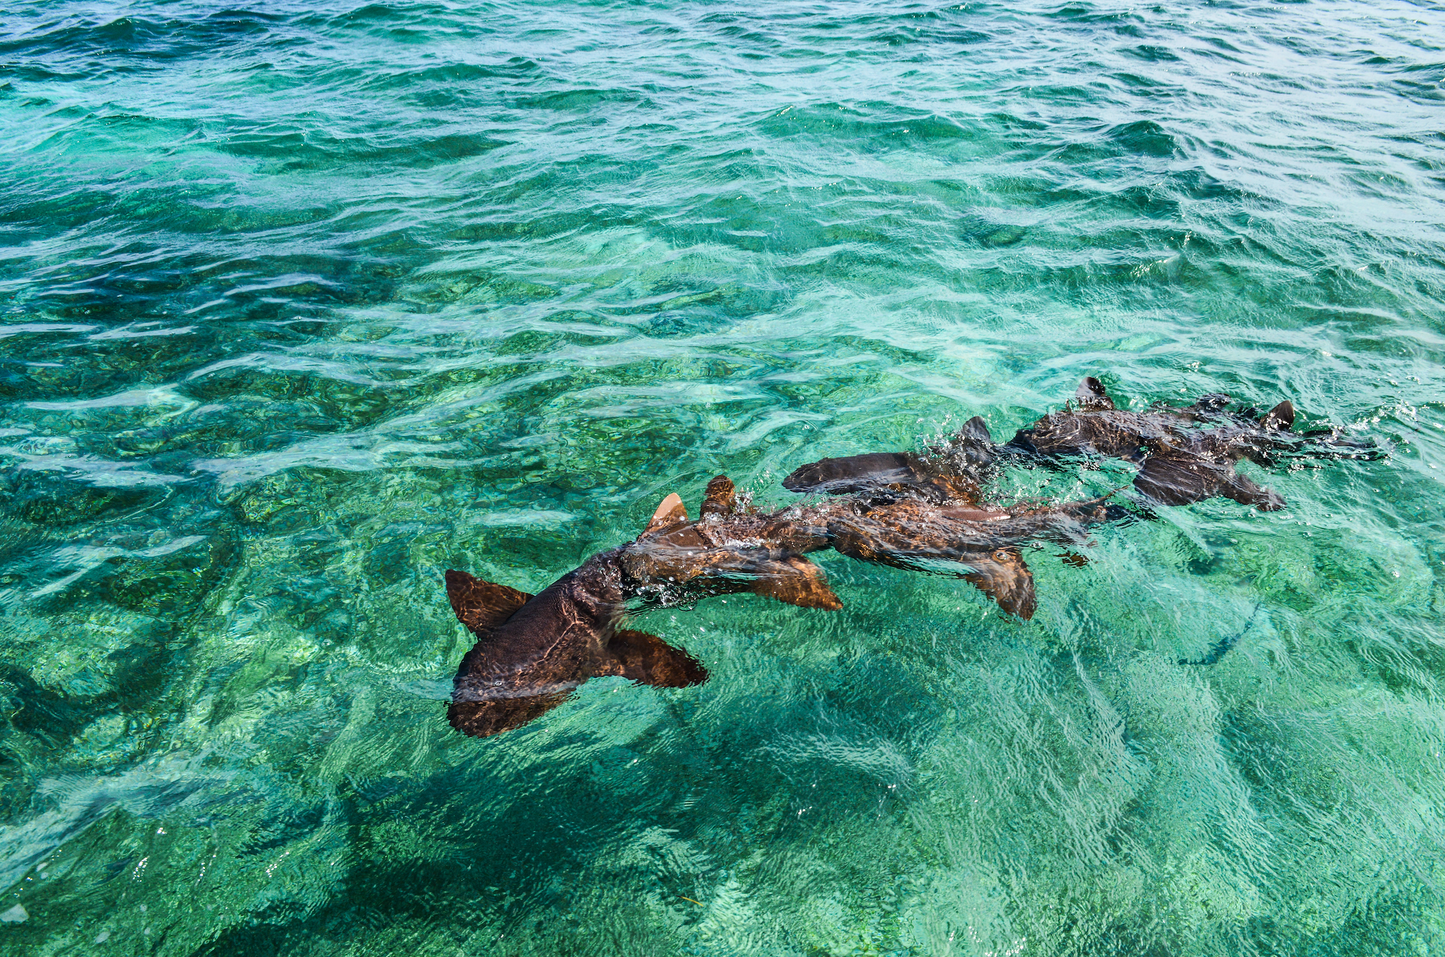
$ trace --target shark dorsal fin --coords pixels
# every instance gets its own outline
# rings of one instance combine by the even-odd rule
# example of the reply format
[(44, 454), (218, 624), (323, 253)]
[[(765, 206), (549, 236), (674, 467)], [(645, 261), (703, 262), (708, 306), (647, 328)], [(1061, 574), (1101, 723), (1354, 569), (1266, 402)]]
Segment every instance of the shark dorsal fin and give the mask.
[(1081, 410), (1112, 410), (1117, 407), (1108, 396), (1105, 387), (1099, 379), (1089, 376), (1082, 380), (1076, 391), (1075, 398)]
[(687, 521), (688, 517), (681, 497), (676, 493), (671, 493), (662, 500), (649, 522), (643, 534), (649, 533), (664, 528)]
[(1292, 427), (1295, 417), (1295, 413), (1291, 400), (1284, 400), (1268, 412), (1261, 420), (1261, 425), (1267, 429), (1288, 430)]
[(718, 514), (723, 515), (732, 513), (736, 507), (736, 491), (734, 483), (724, 475), (718, 475), (709, 482), (706, 491), (706, 496), (700, 510), (702, 515)]
[(959, 432), (960, 436), (991, 444), (993, 439), (987, 424), (982, 417), (976, 415), (965, 422)]

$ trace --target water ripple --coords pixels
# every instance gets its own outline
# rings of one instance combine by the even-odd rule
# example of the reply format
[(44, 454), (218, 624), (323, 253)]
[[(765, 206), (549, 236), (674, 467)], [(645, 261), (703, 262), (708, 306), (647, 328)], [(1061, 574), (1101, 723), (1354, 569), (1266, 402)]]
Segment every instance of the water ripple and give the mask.
[[(1118, 2), (644, 5), (468, 0), (21, 3), (0, 33), (0, 688), (0, 836), (20, 949), (292, 952), (331, 944), (359, 952), (834, 953), (1392, 953), (1441, 947), (1442, 796), (1441, 504), (1445, 491), (1445, 195), (1443, 18), (1432, 3), (1138, 6)], [(747, 597), (642, 613), (639, 623), (705, 660), (713, 679), (684, 693), (595, 680), (543, 721), (482, 743), (452, 734), (438, 708), (466, 646), (437, 583), (452, 566), (536, 592), (590, 553), (636, 535), (661, 498), (726, 472), (765, 504), (786, 501), (776, 479), (811, 458), (917, 445), (978, 412), (1001, 438), (1069, 397), (1082, 374), (1100, 374), (1131, 407), (1221, 390), (1258, 404), (1292, 398), (1307, 423), (1355, 427), (1389, 445), (1389, 460), (1302, 467), (1270, 476), (1291, 508), (1265, 516), (1213, 501), (1096, 535), (1080, 568), (1038, 549), (1039, 614), (1020, 626), (950, 580), (825, 561), (846, 609), (815, 618)], [(1003, 492), (1083, 495), (1127, 474), (1009, 475)], [(1238, 631), (1235, 649), (1210, 668), (1180, 666)]]

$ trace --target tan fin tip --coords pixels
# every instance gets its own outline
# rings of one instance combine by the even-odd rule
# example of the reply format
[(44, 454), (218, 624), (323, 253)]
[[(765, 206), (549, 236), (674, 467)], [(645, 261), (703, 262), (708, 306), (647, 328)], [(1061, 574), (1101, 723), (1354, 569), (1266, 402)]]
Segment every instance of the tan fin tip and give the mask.
[(649, 522), (645, 531), (649, 532), (689, 520), (681, 496), (676, 493), (671, 493), (662, 500)]

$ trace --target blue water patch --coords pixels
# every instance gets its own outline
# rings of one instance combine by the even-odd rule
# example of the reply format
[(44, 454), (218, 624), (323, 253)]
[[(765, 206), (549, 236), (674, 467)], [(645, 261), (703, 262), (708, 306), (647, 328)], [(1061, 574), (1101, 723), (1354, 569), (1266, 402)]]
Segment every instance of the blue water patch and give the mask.
[[(171, 2), (17, 2), (0, 19), (0, 838), (0, 952), (209, 954), (1388, 955), (1445, 950), (1445, 637), (1445, 400), (1444, 14), (1431, 3), (879, 3)], [(635, 538), (670, 491), (695, 511), (708, 478), (723, 472), (766, 508), (796, 501), (779, 480), (821, 457), (918, 448), (980, 414), (1000, 439), (1060, 406), (1089, 374), (1132, 410), (1220, 391), (1264, 409), (1290, 398), (1304, 427), (1338, 427), (1379, 441), (1388, 458), (1241, 468), (1289, 502), (1269, 513), (1217, 498), (1093, 532), (1080, 559), (1030, 548), (1039, 610), (1023, 622), (959, 579), (819, 557), (842, 611), (805, 610), (744, 594), (637, 612), (635, 621), (705, 664), (709, 681), (678, 690), (596, 678), (534, 723), (479, 741), (446, 724), (452, 674), (473, 640), (449, 608), (441, 576), (450, 567), (535, 593), (595, 553)], [(991, 495), (1057, 501), (1129, 485), (1130, 465), (1088, 470), (1008, 470)]]

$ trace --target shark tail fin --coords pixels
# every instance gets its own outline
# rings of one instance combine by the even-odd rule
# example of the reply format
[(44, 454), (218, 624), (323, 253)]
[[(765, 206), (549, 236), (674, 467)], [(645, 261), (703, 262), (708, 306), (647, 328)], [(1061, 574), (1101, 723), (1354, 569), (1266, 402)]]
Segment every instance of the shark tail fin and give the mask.
[(526, 723), (563, 700), (567, 692), (533, 696), (524, 694), (504, 699), (494, 699), (478, 686), (479, 676), (487, 659), (493, 635), (524, 605), (534, 597), (518, 590), (482, 580), (461, 571), (448, 570), (445, 577), (449, 600), (459, 620), (479, 638), (463, 658), (453, 682), (452, 698), (448, 706), (448, 721), (455, 729), (470, 736), (485, 737)]
[(783, 480), (783, 486), (790, 491), (802, 493), (820, 491), (829, 494), (843, 494), (895, 483), (917, 483), (921, 478), (913, 468), (908, 456), (902, 453), (866, 453), (860, 455), (823, 459), (800, 467)]

